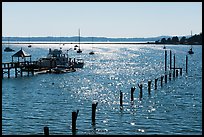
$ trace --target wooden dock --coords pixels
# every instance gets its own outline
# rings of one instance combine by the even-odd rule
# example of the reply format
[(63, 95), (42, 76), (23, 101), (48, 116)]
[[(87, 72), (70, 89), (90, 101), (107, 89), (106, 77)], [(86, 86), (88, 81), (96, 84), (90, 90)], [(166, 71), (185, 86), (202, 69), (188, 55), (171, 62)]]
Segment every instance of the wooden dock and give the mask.
[(21, 78), (23, 76), (23, 72), (27, 72), (28, 77), (29, 76), (30, 72), (33, 76), (34, 74), (35, 69), (36, 61), (28, 62), (30, 61), (25, 61), (23, 62), (10, 62), (2, 63), (2, 79), (4, 76), (4, 74), (8, 74), (7, 75), (9, 79), (11, 75), (11, 72), (10, 72), (13, 68), (15, 73), (15, 78), (17, 78), (17, 77), (20, 73)]

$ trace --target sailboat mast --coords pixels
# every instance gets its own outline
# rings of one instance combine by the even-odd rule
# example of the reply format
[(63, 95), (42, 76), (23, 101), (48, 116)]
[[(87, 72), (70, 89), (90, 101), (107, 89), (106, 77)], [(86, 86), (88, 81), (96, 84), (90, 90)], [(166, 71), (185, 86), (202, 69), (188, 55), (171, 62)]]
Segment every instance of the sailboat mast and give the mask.
[(80, 28), (79, 30), (79, 50), (80, 48)]
[[(192, 29), (191, 31), (191, 39), (192, 37)], [(191, 45), (191, 50), (192, 48), (192, 43)]]

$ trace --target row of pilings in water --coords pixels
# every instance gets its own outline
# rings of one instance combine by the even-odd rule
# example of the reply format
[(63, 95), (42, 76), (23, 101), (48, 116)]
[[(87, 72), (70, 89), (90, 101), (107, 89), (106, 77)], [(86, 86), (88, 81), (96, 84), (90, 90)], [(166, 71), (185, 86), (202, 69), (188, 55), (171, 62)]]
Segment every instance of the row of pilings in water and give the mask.
[[(167, 50), (165, 50), (165, 61), (164, 65), (165, 69), (165, 74), (158, 77), (154, 79), (154, 90), (157, 90), (157, 83), (159, 79), (161, 87), (163, 86), (163, 80), (164, 78), (164, 83), (167, 83), (168, 76), (169, 76), (169, 80), (170, 82), (172, 78), (174, 78), (178, 77), (180, 70), (180, 74), (182, 77), (182, 68), (179, 68), (175, 66), (176, 58), (175, 60), (175, 55), (174, 53), (173, 59), (174, 63), (172, 68), (172, 53), (170, 49), (170, 71), (167, 71)], [(73, 135), (75, 135), (77, 130), (76, 125), (76, 121), (78, 116), (79, 110), (72, 112), (72, 131)], [(92, 125), (96, 125), (95, 124), (96, 108), (98, 104), (98, 102), (97, 101), (93, 101), (92, 106)], [(137, 85), (139, 89), (139, 98), (141, 101), (143, 93), (142, 90), (144, 86), (142, 85), (144, 84), (139, 83)], [(136, 88), (137, 87), (131, 87), (131, 94), (130, 99), (132, 103), (134, 100), (134, 92)], [(123, 109), (123, 93), (124, 92), (120, 91), (120, 109)], [(148, 87), (147, 85), (148, 91), (149, 96), (151, 93), (151, 86), (153, 81), (152, 80), (148, 80)], [(44, 135), (49, 135), (49, 127), (45, 126), (44, 129)], [(188, 72), (188, 57), (186, 54), (186, 75)]]

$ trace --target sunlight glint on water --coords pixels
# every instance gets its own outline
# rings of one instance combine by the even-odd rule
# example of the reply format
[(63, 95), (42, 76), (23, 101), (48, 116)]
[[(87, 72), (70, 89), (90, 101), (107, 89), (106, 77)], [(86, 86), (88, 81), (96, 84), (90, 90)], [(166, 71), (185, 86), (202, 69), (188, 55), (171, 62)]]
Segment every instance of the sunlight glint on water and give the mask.
[[(60, 45), (37, 45), (33, 44), (31, 49), (25, 45), (9, 45), (17, 51), (22, 47), (27, 53), (32, 54), (32, 60), (46, 56), (48, 52), (48, 47), (57, 48), (62, 47), (63, 52), (72, 47), (69, 53), (69, 57), (80, 57), (84, 59), (85, 65), (83, 69), (78, 69), (75, 73), (55, 74), (45, 74), (28, 77), (9, 78), (2, 79), (2, 135), (19, 134), (43, 134), (43, 127), (48, 126), (50, 130), (50, 134), (60, 134), (64, 135), (68, 134), (72, 135), (71, 125), (72, 121), (72, 111), (79, 109), (79, 114), (77, 120), (77, 135), (86, 134), (120, 135), (155, 134), (184, 134), (188, 135), (197, 134), (201, 135), (202, 131), (202, 67), (202, 49), (200, 45), (194, 47), (194, 54), (189, 57), (188, 76), (185, 72), (185, 57), (189, 47), (182, 45), (167, 45), (168, 55), (167, 65), (169, 62), (169, 48), (176, 57), (176, 67), (183, 67), (183, 75), (169, 81), (161, 87), (158, 80), (158, 89), (154, 91), (154, 79), (160, 77), (164, 72), (164, 51), (161, 46), (156, 45), (110, 44), (93, 44), (94, 55), (87, 54), (92, 50), (92, 45), (84, 44), (80, 45), (84, 53), (78, 54), (73, 50), (74, 44)], [(98, 100), (98, 105), (96, 111), (96, 126), (91, 125), (91, 105), (93, 100)], [(7, 62), (11, 61), (11, 57), (14, 53), (3, 52), (2, 55), (3, 62)], [(134, 102), (130, 102), (130, 88), (133, 86), (137, 87), (134, 93)], [(139, 98), (139, 92), (138, 83), (143, 83), (143, 97), (141, 101)], [(151, 96), (148, 95), (147, 84), (148, 79), (152, 80)], [(123, 110), (120, 109), (119, 91), (123, 91)], [(2, 51), (7, 46), (2, 45)]]

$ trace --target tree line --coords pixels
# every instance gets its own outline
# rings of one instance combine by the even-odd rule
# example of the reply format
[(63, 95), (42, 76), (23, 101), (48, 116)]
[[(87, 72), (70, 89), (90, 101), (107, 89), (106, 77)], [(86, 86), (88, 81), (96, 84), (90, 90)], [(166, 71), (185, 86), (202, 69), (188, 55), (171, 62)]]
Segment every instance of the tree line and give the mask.
[(188, 38), (184, 36), (179, 39), (177, 36), (172, 37), (172, 38), (170, 37), (166, 39), (167, 38), (163, 38), (160, 40), (155, 41), (155, 44), (183, 44), (190, 45), (188, 44), (193, 45), (202, 45), (202, 31), (201, 33), (197, 35), (197, 34), (194, 35)]

